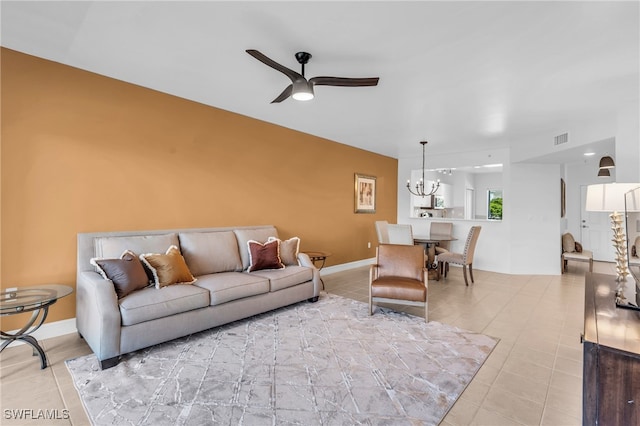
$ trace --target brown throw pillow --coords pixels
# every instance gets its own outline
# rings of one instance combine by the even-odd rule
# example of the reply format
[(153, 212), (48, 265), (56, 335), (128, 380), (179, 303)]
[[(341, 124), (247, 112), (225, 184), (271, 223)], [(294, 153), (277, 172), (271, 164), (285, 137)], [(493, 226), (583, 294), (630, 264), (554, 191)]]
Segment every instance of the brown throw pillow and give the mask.
[(159, 289), (163, 287), (175, 284), (193, 284), (196, 280), (191, 273), (186, 263), (177, 246), (171, 245), (165, 254), (144, 254), (140, 256), (141, 261), (152, 271), (154, 279), (154, 285)]
[(279, 253), (282, 263), (287, 266), (299, 265), (298, 257), (300, 241), (300, 237), (293, 237), (289, 239), (284, 241), (280, 240), (275, 237), (269, 237), (268, 241), (272, 241), (274, 240), (279, 241)]
[(249, 272), (268, 269), (282, 269), (286, 266), (283, 264), (279, 255), (279, 241), (275, 240), (269, 241), (263, 244), (253, 240), (249, 240), (247, 243), (248, 245), (250, 261), (250, 265), (248, 269)]
[(113, 284), (118, 298), (122, 298), (135, 291), (143, 288), (149, 285), (149, 280), (142, 264), (136, 254), (126, 249), (119, 259), (106, 259), (94, 258), (90, 260), (91, 264), (95, 266), (100, 274), (106, 279), (111, 280)]
[(582, 246), (579, 242), (575, 242), (575, 250), (577, 253), (581, 253), (583, 251), (583, 247)]

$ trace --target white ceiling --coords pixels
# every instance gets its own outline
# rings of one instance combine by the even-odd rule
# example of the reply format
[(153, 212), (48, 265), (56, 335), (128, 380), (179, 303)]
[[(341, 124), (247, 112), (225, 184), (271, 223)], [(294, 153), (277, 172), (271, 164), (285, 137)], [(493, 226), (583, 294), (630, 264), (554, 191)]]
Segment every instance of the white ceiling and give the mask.
[[(396, 158), (422, 156), (418, 141), (428, 139), (432, 154), (502, 148), (515, 145), (525, 136), (566, 127), (568, 123), (614, 115), (619, 107), (639, 98), (640, 31), (638, 2), (531, 2), (333, 1), (259, 2), (175, 1), (107, 2), (87, 1), (63, 2), (1, 1), (1, 44), (5, 47), (97, 73)], [(316, 99), (305, 103), (288, 99), (280, 104), (269, 104), (290, 82), (287, 77), (244, 53), (249, 48), (256, 49), (278, 62), (299, 72), (294, 53), (306, 50), (314, 55), (306, 69), (306, 76), (381, 77), (378, 87), (354, 88), (316, 87)]]

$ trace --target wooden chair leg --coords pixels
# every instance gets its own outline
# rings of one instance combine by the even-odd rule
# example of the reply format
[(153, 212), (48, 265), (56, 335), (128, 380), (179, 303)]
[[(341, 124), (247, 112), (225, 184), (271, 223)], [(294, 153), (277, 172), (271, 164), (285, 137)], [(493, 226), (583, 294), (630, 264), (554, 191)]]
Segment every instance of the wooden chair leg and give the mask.
[(469, 272), (472, 284), (473, 282), (474, 284), (474, 279), (473, 275), (472, 264), (469, 264)]
[(466, 286), (470, 285), (468, 284), (467, 273), (467, 269), (466, 265), (462, 265), (463, 269), (463, 273)]

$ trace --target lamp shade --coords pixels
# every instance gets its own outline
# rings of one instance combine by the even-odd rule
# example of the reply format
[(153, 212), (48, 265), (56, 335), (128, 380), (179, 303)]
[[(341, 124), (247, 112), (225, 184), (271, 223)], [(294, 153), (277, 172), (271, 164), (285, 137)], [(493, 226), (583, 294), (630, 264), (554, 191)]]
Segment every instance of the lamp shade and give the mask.
[(604, 184), (594, 184), (587, 187), (585, 210), (596, 212), (621, 212), (625, 210), (625, 193), (640, 186), (640, 183), (608, 183)]
[(599, 168), (602, 169), (607, 169), (614, 168), (615, 164), (613, 158), (609, 156), (606, 156), (602, 157), (599, 163)]

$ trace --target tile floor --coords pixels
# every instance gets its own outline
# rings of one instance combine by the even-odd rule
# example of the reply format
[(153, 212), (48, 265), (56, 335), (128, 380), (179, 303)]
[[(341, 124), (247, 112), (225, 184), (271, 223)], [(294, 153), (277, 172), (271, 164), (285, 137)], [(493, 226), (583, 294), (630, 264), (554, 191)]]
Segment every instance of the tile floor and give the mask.
[[(442, 426), (465, 425), (581, 425), (582, 347), (579, 340), (583, 325), (584, 277), (586, 266), (570, 264), (568, 272), (560, 276), (514, 275), (475, 271), (475, 285), (465, 287), (460, 268), (452, 267), (448, 280), (430, 281), (430, 319), (500, 338), (499, 344), (443, 421)], [(38, 360), (27, 345), (9, 347), (0, 354), (0, 424), (5, 425), (84, 425), (89, 423), (63, 360), (91, 353), (88, 347), (75, 333), (42, 341), (50, 363), (50, 368), (40, 370)], [(323, 276), (327, 292), (363, 301), (367, 300), (368, 268), (363, 267)], [(12, 420), (12, 412), (20, 409), (31, 410), (32, 417), (53, 415), (53, 419)], [(615, 274), (614, 264), (594, 262), (594, 272)], [(397, 306), (411, 313), (420, 314), (420, 308)]]

